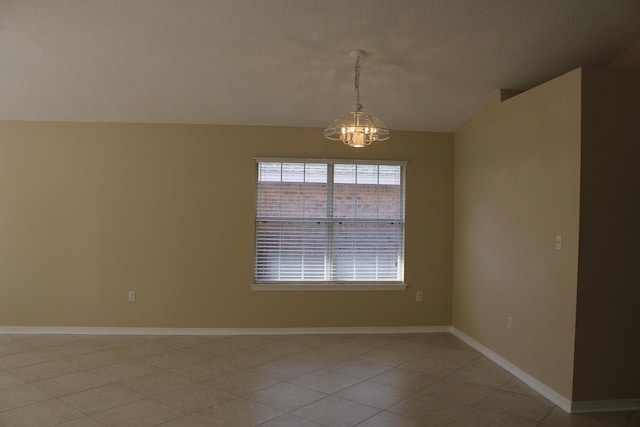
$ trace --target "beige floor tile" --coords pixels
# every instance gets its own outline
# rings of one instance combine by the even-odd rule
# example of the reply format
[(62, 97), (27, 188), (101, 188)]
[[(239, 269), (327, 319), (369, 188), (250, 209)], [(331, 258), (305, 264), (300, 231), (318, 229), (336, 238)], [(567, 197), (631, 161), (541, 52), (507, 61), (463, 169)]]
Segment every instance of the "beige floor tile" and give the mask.
[(154, 400), (142, 400), (136, 402), (97, 413), (92, 415), (93, 418), (108, 426), (117, 427), (152, 427), (177, 418), (183, 416), (183, 413)]
[(324, 393), (331, 394), (347, 388), (362, 381), (361, 379), (342, 374), (335, 373), (324, 369), (321, 369), (293, 379), (287, 382)]
[(224, 354), (239, 351), (246, 348), (251, 347), (251, 336), (241, 335), (226, 335), (224, 336), (216, 336), (214, 341), (219, 349), (224, 350)]
[(32, 385), (26, 384), (24, 385), (20, 385), (8, 387), (0, 389), (0, 411), (8, 410), (52, 399), (49, 395)]
[(211, 359), (227, 365), (235, 367), (239, 369), (246, 369), (267, 363), (277, 358), (278, 356), (269, 353), (259, 352), (251, 350), (241, 350)]
[(0, 412), (0, 426), (31, 426), (36, 427), (57, 425), (61, 423), (80, 418), (85, 415), (66, 404), (54, 399), (10, 410), (4, 412)]
[(286, 412), (290, 412), (301, 407), (318, 400), (326, 397), (326, 394), (287, 383), (280, 383), (247, 395), (246, 398), (254, 401), (274, 408)]
[(1, 334), (0, 335), (0, 347), (6, 344), (8, 344), (14, 342), (21, 341), (17, 337), (17, 335)]
[(319, 347), (347, 340), (349, 339), (349, 335), (339, 334), (304, 334), (300, 335), (291, 336), (286, 339), (287, 342), (292, 343), (303, 345), (310, 349)]
[(370, 349), (378, 348), (384, 346), (392, 344), (402, 339), (407, 338), (398, 335), (388, 334), (360, 334), (347, 338), (351, 341), (364, 345)]
[(498, 390), (482, 402), (480, 406), (486, 409), (496, 412), (526, 419), (533, 421), (540, 422), (547, 416), (554, 406), (552, 403), (547, 400), (525, 395)]
[(238, 369), (213, 360), (205, 360), (207, 361), (197, 362), (173, 368), (170, 371), (182, 376), (193, 382), (202, 382), (233, 373), (238, 371)]
[(22, 340), (24, 341), (34, 348), (40, 349), (44, 348), (60, 346), (82, 341), (82, 337), (80, 335), (66, 334), (39, 334), (35, 335), (22, 336)]
[(112, 384), (61, 397), (60, 400), (72, 406), (85, 414), (91, 414), (103, 411), (137, 401), (142, 400), (144, 396), (118, 384)]
[(431, 395), (446, 398), (461, 403), (474, 406), (478, 404), (490, 396), (496, 390), (492, 388), (469, 383), (465, 383), (445, 378), (426, 387), (424, 390), (420, 391), (418, 395)]
[(158, 426), (159, 427), (204, 427), (209, 426), (204, 421), (197, 417), (193, 415), (187, 415), (182, 417), (169, 421)]
[(354, 357), (358, 355), (362, 354), (371, 350), (371, 347), (353, 340), (343, 340), (331, 343), (318, 348), (319, 350), (323, 350), (330, 353), (347, 358)]
[[(255, 338), (254, 336), (242, 335), (231, 335), (223, 338), (220, 347), (229, 350), (226, 354), (248, 349), (256, 347), (253, 342)], [(265, 340), (264, 343), (269, 342)]]
[(193, 353), (183, 350), (172, 350), (170, 351), (145, 357), (145, 361), (150, 364), (159, 368), (166, 369), (172, 368), (192, 363), (204, 361), (204, 358)]
[(131, 357), (117, 352), (113, 350), (103, 350), (97, 352), (84, 354), (71, 357), (67, 360), (83, 369), (91, 369), (113, 364), (125, 362), (132, 359)]
[(35, 382), (57, 377), (82, 370), (83, 369), (65, 360), (52, 360), (46, 362), (10, 370), (11, 373), (23, 379), (27, 382)]
[(194, 414), (205, 422), (207, 426), (226, 427), (239, 427), (256, 426), (281, 416), (283, 412), (277, 410), (261, 404), (243, 398), (239, 398), (214, 407), (205, 409)]
[(90, 340), (84, 340), (68, 344), (47, 348), (48, 352), (53, 355), (57, 358), (61, 358), (77, 356), (85, 354), (98, 352), (104, 350), (104, 348), (98, 344)]
[(413, 394), (413, 392), (388, 386), (370, 381), (364, 381), (339, 392), (333, 395), (338, 397), (376, 408), (385, 409), (394, 404), (404, 399)]
[(184, 377), (170, 371), (160, 371), (151, 374), (126, 380), (121, 382), (122, 385), (136, 392), (144, 395), (148, 397), (157, 395), (188, 386), (192, 384), (192, 382)]
[(189, 347), (190, 352), (197, 355), (201, 357), (208, 358), (218, 357), (242, 349), (233, 346), (227, 345), (224, 342), (226, 338), (216, 338), (215, 340), (209, 341)]
[(394, 367), (393, 366), (372, 361), (359, 357), (355, 357), (327, 366), (325, 369), (338, 373), (340, 373), (363, 379), (367, 379), (380, 374)]
[(285, 358), (272, 361), (253, 368), (250, 371), (272, 378), (284, 381), (287, 380), (304, 375), (319, 369), (321, 366), (304, 362), (290, 358)]
[(504, 371), (504, 369), (486, 357), (482, 356), (472, 361), (469, 365), (472, 366), (476, 366), (481, 367), (487, 369), (492, 369), (500, 371)]
[(34, 348), (25, 342), (14, 339), (9, 340), (5, 340), (5, 342), (0, 343), (0, 359), (5, 356), (6, 356), (18, 353), (27, 353), (35, 350)]
[(118, 352), (130, 356), (134, 358), (143, 358), (149, 356), (167, 352), (173, 350), (170, 348), (165, 346), (158, 342), (154, 341), (145, 341), (147, 342), (142, 342), (131, 345), (127, 345), (120, 347), (113, 348)]
[(439, 346), (443, 348), (456, 349), (464, 351), (471, 351), (480, 354), (474, 348), (463, 341), (459, 339), (452, 335), (450, 339), (445, 342), (440, 343)]
[(215, 406), (227, 401), (235, 399), (237, 397), (223, 391), (217, 390), (212, 387), (201, 384), (195, 384), (190, 386), (154, 396), (153, 399), (172, 407), (185, 413), (192, 413), (210, 407)]
[(358, 425), (358, 427), (424, 427), (428, 425), (425, 422), (415, 418), (411, 418), (385, 411), (386, 412), (381, 412), (367, 419)]
[(446, 360), (438, 358), (433, 358), (428, 355), (426, 356), (422, 356), (408, 361), (399, 366), (401, 368), (419, 371), (429, 375), (442, 376), (446, 376), (459, 369), (467, 363), (463, 362), (451, 360)]
[(635, 426), (632, 422), (632, 413), (628, 412), (595, 413), (579, 414), (569, 414), (558, 407), (554, 407), (541, 424), (540, 427), (628, 427)]
[(323, 427), (323, 425), (314, 422), (291, 414), (285, 414), (266, 423), (260, 425), (260, 427)]
[(407, 340), (412, 341), (435, 345), (441, 346), (446, 345), (452, 342), (457, 342), (460, 340), (453, 335), (445, 332), (439, 333), (422, 333), (402, 334), (402, 338)]
[(87, 338), (92, 342), (99, 346), (103, 349), (111, 349), (126, 346), (130, 346), (148, 341), (141, 336), (131, 335), (94, 335)]
[(33, 384), (38, 388), (44, 391), (50, 395), (56, 397), (77, 393), (86, 390), (103, 386), (110, 383), (107, 379), (90, 372), (77, 372), (43, 381)]
[(431, 375), (421, 372), (413, 370), (401, 368), (393, 368), (381, 374), (371, 378), (370, 381), (398, 388), (417, 392), (436, 382), (440, 377), (435, 375)]
[(254, 349), (260, 346), (285, 340), (291, 338), (283, 335), (237, 335), (227, 337), (225, 342), (228, 346), (232, 346), (238, 350), (245, 349)]
[(397, 366), (415, 358), (421, 356), (405, 352), (395, 350), (395, 343), (394, 345), (390, 345), (380, 348), (373, 349), (359, 355), (359, 357), (367, 360), (392, 366)]
[(410, 356), (415, 357), (421, 356), (429, 353), (433, 351), (438, 348), (438, 345), (432, 343), (428, 343), (411, 340), (403, 340), (396, 342), (391, 345), (380, 348), (382, 349), (389, 348), (396, 352), (402, 353)]
[(379, 409), (363, 405), (350, 401), (330, 396), (303, 407), (293, 412), (294, 415), (328, 426), (335, 427), (344, 427), (353, 426), (379, 412)]
[(271, 334), (267, 335), (263, 335), (247, 336), (251, 339), (252, 345), (247, 348), (255, 349), (263, 345), (271, 344), (272, 343), (284, 341), (291, 338), (293, 336), (290, 334)]
[(499, 388), (511, 379), (513, 376), (507, 372), (490, 369), (474, 366), (466, 365), (446, 377), (447, 379), (494, 388)]
[(292, 355), (291, 354), (290, 358), (298, 360), (302, 362), (323, 367), (340, 362), (350, 357), (350, 355), (341, 353), (333, 352), (330, 350), (323, 347), (319, 348), (316, 348)]
[(220, 391), (224, 391), (239, 397), (270, 386), (279, 383), (279, 381), (257, 374), (245, 371), (218, 377), (204, 383)]
[(90, 371), (111, 381), (112, 382), (116, 382), (131, 379), (158, 372), (160, 369), (144, 361), (135, 360), (133, 361), (129, 361), (107, 365), (92, 369)]
[(413, 418), (419, 418), (425, 425), (432, 426), (444, 426), (454, 421), (472, 408), (472, 406), (463, 404), (443, 397), (419, 393), (408, 398), (388, 408), (387, 411)]
[(0, 368), (7, 370), (19, 368), (42, 363), (55, 359), (56, 357), (50, 353), (40, 350), (32, 350), (24, 352), (12, 354), (0, 357)]
[[(0, 417), (0, 427), (17, 422), (30, 423), (51, 409), (55, 423), (55, 411), (80, 417), (59, 424), (66, 427), (93, 427), (106, 425), (92, 416), (100, 414), (102, 420), (118, 427), (129, 425), (201, 426), (205, 425), (244, 426), (261, 423), (269, 427), (285, 426), (350, 425), (356, 422), (365, 427), (383, 426), (388, 427), (455, 425), (527, 426), (543, 420), (540, 426), (591, 427), (640, 424), (640, 413), (568, 415), (552, 404), (519, 380), (451, 334), (435, 334), (212, 336), (144, 336), (0, 335)], [(34, 407), (33, 413), (25, 412), (26, 407)]]
[(444, 379), (428, 386), (423, 390), (414, 395), (416, 399), (424, 396), (425, 398), (436, 397), (454, 401), (465, 405), (474, 406), (478, 404), (484, 400), (494, 392), (492, 388), (449, 380)]
[(532, 388), (517, 378), (513, 377), (508, 381), (500, 387), (501, 390), (516, 393), (523, 394), (534, 397), (541, 398), (545, 398), (537, 392)]
[(200, 344), (202, 344), (208, 341), (207, 337), (203, 336), (197, 336), (177, 335), (175, 336), (169, 336), (161, 337), (156, 341), (161, 344), (167, 348), (175, 350), (180, 349), (188, 348)]
[(154, 334), (156, 333), (152, 334), (137, 335), (147, 341), (157, 341), (165, 337), (166, 337), (166, 335)]
[(480, 408), (474, 408), (449, 425), (452, 427), (536, 427), (538, 423), (528, 420), (494, 412)]
[(252, 340), (252, 344), (256, 344), (248, 348), (255, 349), (253, 350), (260, 351), (258, 348), (264, 345), (266, 345), (287, 340), (291, 338), (291, 335), (275, 334), (270, 335), (264, 335), (254, 336)]
[(0, 389), (4, 388), (18, 385), (25, 384), (24, 380), (8, 372), (4, 371), (0, 371)]
[(56, 425), (55, 427), (104, 427), (104, 424), (97, 421), (92, 418), (87, 416), (88, 417), (79, 418), (71, 421)]
[(254, 348), (254, 350), (268, 353), (273, 354), (277, 356), (289, 356), (302, 353), (310, 350), (314, 348), (318, 347), (305, 342), (294, 341), (291, 339), (287, 339), (289, 340), (278, 341), (270, 343)]

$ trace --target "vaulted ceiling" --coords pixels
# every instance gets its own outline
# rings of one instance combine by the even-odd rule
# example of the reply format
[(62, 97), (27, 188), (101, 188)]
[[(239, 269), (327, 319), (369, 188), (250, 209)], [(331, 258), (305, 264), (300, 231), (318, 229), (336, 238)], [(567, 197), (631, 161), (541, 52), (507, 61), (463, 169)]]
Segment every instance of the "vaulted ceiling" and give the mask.
[(391, 130), (455, 131), (500, 88), (525, 90), (582, 65), (606, 65), (640, 39), (640, 0), (203, 0), (0, 0), (0, 120), (161, 122), (323, 127), (352, 108), (354, 92), (354, 60), (347, 54), (354, 49), (366, 50), (360, 81), (361, 102), (367, 112), (377, 115)]

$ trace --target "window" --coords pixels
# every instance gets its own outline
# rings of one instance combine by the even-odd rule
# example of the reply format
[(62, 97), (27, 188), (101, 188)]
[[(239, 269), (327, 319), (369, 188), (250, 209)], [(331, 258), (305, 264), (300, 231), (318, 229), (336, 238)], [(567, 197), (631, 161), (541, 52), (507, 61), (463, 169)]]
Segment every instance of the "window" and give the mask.
[(257, 165), (255, 235), (255, 284), (314, 284), (318, 285), (363, 284), (401, 284), (403, 280), (404, 252), (404, 176), (405, 162), (376, 162), (345, 160), (276, 159), (258, 158)]

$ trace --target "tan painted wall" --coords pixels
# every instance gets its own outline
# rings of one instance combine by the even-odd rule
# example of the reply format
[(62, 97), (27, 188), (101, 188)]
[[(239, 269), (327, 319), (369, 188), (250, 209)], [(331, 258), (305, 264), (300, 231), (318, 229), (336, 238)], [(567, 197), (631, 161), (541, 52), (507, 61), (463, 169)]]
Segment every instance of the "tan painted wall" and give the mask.
[[(453, 325), (567, 398), (571, 399), (577, 280), (580, 157), (581, 70), (576, 70), (502, 102), (497, 95), (458, 132), (455, 137)], [(563, 235), (563, 251), (555, 251), (555, 235)], [(512, 332), (507, 331), (507, 316), (514, 318)]]
[[(46, 123), (34, 122), (0, 122), (0, 325), (174, 327), (293, 327), (447, 325), (451, 323), (453, 164), (453, 134), (394, 132), (391, 140), (359, 151), (322, 138), (321, 129), (240, 127), (188, 125)], [(404, 292), (251, 292), (253, 272), (254, 156), (393, 159), (409, 161), (407, 172), (406, 280), (411, 286)], [(137, 290), (138, 302), (127, 303), (127, 290)], [(424, 303), (415, 303), (415, 290), (424, 291)]]
[(640, 106), (640, 70), (621, 70), (611, 71), (586, 70), (584, 76), (583, 103), (583, 123), (580, 231), (580, 248), (576, 330), (576, 347), (574, 377), (574, 400), (640, 399)]

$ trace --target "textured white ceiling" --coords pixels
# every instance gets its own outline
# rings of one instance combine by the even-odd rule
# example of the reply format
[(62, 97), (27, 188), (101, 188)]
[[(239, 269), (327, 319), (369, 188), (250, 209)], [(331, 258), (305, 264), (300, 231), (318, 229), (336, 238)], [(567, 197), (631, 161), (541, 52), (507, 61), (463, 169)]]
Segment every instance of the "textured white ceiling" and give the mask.
[(353, 61), (347, 53), (357, 47), (370, 53), (363, 61), (360, 85), (364, 110), (380, 117), (391, 130), (453, 131), (460, 127), (498, 88), (527, 89), (582, 65), (606, 64), (640, 38), (640, 0), (197, 0), (0, 0), (0, 120), (167, 122), (324, 127), (349, 110), (353, 100)]

